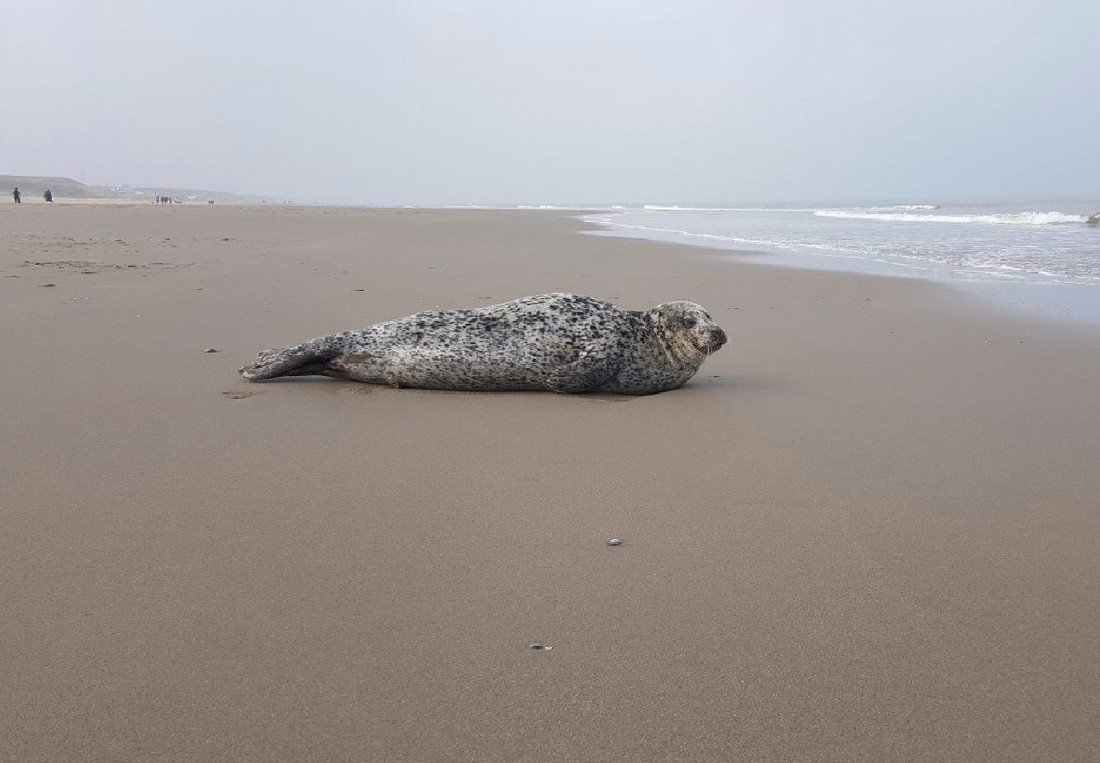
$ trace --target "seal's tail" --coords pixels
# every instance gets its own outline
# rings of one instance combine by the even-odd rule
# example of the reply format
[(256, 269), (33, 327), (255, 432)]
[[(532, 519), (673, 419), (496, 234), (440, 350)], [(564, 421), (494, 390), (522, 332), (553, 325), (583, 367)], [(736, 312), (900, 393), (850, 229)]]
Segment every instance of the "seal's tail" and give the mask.
[(318, 338), (292, 347), (267, 350), (259, 352), (254, 362), (239, 369), (241, 376), (251, 382), (285, 376), (320, 375), (324, 373), (324, 364), (340, 355), (343, 351), (345, 341), (339, 335)]

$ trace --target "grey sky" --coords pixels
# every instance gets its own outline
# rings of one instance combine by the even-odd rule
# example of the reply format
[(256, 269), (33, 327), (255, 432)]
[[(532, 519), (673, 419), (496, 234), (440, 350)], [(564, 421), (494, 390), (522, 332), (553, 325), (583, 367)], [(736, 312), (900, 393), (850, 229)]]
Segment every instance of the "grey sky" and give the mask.
[(372, 203), (485, 203), (698, 202), (1100, 193), (1100, 4), (1094, 0), (1034, 3), (996, 2), (605, 2), (590, 0), (423, 2), (304, 2), (207, 0), (118, 2), (4, 0), (0, 23), (1, 173), (66, 175), (97, 182), (153, 184), (285, 195), (298, 199)]

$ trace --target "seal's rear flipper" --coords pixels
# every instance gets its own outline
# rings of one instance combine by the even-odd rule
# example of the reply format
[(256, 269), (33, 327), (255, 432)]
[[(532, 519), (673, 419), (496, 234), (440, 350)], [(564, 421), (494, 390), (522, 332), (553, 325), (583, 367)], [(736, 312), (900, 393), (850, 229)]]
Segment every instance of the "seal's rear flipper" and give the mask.
[(251, 381), (256, 381), (284, 376), (323, 375), (327, 362), (339, 356), (342, 352), (342, 343), (338, 337), (323, 337), (289, 348), (266, 350), (259, 353), (252, 364), (241, 367), (239, 371), (242, 377)]

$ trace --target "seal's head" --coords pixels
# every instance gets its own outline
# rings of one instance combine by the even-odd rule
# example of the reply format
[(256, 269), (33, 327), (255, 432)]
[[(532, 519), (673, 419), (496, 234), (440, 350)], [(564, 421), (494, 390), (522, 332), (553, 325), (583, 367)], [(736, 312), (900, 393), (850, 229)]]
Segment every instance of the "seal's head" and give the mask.
[(727, 335), (712, 319), (708, 312), (700, 305), (684, 301), (662, 303), (648, 312), (650, 318), (671, 354), (680, 361), (695, 364), (701, 363), (706, 357), (721, 348), (727, 341)]

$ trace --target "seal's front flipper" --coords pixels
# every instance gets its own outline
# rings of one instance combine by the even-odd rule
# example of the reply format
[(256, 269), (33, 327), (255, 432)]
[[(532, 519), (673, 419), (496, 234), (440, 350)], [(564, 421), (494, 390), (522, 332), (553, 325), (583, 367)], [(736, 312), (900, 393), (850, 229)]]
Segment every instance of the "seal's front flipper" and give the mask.
[(260, 353), (252, 364), (241, 367), (239, 371), (242, 377), (251, 381), (255, 381), (284, 376), (315, 375), (323, 373), (325, 364), (342, 354), (344, 345), (339, 336), (332, 336), (315, 339), (290, 348), (267, 350)]
[(589, 350), (585, 350), (579, 359), (555, 370), (545, 382), (547, 389), (558, 393), (573, 394), (596, 391), (612, 378), (619, 368), (606, 357)]

